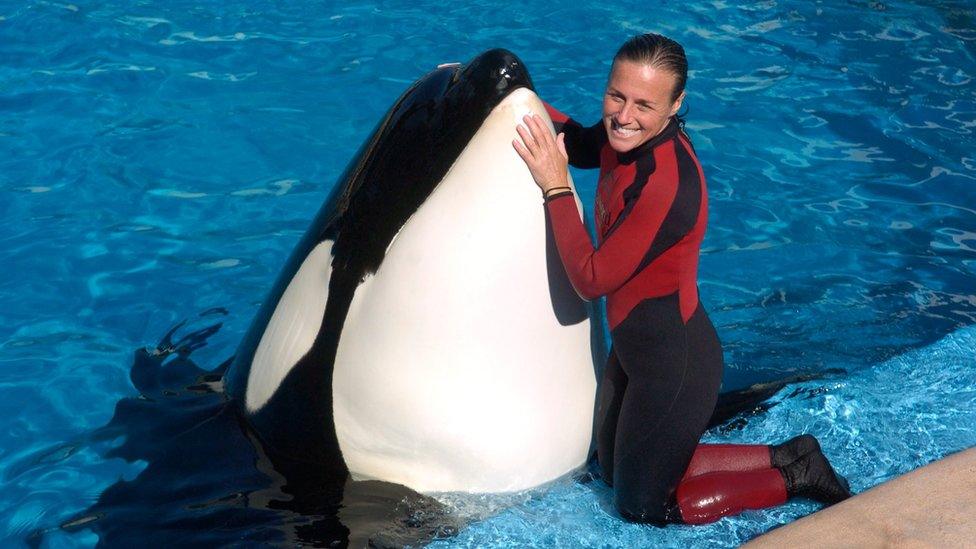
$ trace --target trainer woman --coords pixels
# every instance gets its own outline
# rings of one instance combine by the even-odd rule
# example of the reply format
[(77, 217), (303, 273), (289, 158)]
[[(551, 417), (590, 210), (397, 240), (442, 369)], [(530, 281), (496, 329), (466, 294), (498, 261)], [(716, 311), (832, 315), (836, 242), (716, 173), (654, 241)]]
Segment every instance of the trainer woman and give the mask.
[[(627, 520), (654, 523), (706, 523), (743, 510), (779, 505), (795, 494), (831, 504), (851, 496), (845, 481), (834, 472), (813, 436), (803, 435), (778, 446), (752, 445), (702, 445), (698, 442), (714, 409), (722, 377), (723, 357), (719, 339), (698, 297), (697, 276), (700, 247), (707, 225), (707, 195), (703, 171), (677, 113), (685, 96), (687, 60), (679, 43), (654, 33), (630, 38), (615, 55), (603, 102), (603, 120), (588, 129), (547, 106), (559, 134), (554, 138), (539, 115), (526, 116), (513, 145), (526, 163), (543, 195), (562, 262), (578, 294), (589, 300), (606, 295), (612, 346), (597, 402), (598, 457), (605, 481), (614, 487), (614, 505)], [(594, 247), (580, 218), (567, 178), (567, 161), (577, 167), (601, 169), (594, 206), (598, 245)]]

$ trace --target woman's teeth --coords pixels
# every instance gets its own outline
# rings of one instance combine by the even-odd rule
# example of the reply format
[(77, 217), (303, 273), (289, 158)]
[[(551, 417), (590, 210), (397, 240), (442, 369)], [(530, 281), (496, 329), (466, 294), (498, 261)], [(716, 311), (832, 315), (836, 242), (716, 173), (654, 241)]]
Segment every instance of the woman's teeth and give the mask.
[(630, 137), (640, 132), (636, 129), (630, 129), (624, 128), (614, 124), (613, 127), (613, 132), (623, 137)]

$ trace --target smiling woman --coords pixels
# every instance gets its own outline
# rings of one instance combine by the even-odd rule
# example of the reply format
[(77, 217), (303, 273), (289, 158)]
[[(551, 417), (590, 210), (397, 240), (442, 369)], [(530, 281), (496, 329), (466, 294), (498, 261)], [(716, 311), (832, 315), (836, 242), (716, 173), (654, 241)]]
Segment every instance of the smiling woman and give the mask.
[(621, 58), (614, 63), (603, 100), (603, 121), (610, 146), (617, 152), (624, 153), (642, 145), (662, 132), (680, 108), (685, 95), (683, 77), (679, 88), (676, 72), (663, 66)]
[[(604, 96), (602, 122), (586, 129), (552, 107), (546, 107), (560, 134), (554, 138), (539, 116), (526, 116), (518, 131), (522, 141), (513, 143), (542, 190), (557, 246), (568, 277), (579, 294), (587, 300), (607, 295), (607, 315), (613, 344), (597, 399), (597, 452), (604, 480), (614, 487), (614, 504), (627, 520), (654, 523), (707, 523), (738, 512), (781, 504), (791, 496), (806, 496), (830, 505), (851, 496), (845, 479), (836, 474), (813, 437), (805, 434), (778, 446), (754, 445), (703, 445), (698, 442), (714, 409), (722, 378), (723, 355), (718, 336), (698, 296), (697, 273), (700, 249), (707, 223), (707, 193), (703, 171), (677, 113), (685, 96), (687, 62), (681, 45), (661, 35), (647, 34), (631, 38), (616, 54)], [(596, 199), (597, 246), (593, 246), (579, 216), (567, 176), (567, 162), (582, 168), (601, 168)]]

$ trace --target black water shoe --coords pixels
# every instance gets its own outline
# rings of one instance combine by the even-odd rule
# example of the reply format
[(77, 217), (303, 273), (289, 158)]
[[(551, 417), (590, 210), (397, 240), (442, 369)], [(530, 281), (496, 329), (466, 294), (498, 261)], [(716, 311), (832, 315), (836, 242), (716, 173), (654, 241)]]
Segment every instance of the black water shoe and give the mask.
[(818, 449), (803, 456), (791, 463), (780, 469), (784, 477), (788, 495), (806, 497), (830, 505), (840, 502), (852, 496), (847, 480), (843, 476), (838, 475), (822, 452)]
[(786, 466), (807, 454), (812, 452), (821, 450), (820, 446), (816, 438), (808, 434), (803, 434), (778, 445), (769, 445), (770, 451), (771, 465), (776, 468), (782, 468)]

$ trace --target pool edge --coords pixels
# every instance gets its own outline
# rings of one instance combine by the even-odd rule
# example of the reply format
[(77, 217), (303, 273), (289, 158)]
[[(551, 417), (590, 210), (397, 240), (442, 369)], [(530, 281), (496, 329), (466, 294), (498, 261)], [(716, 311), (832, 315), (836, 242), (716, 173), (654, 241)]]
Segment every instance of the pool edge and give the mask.
[(976, 529), (976, 514), (971, 513), (976, 506), (976, 446), (951, 455), (888, 481), (838, 504), (815, 513), (767, 533), (744, 545), (748, 549), (788, 547), (961, 547), (969, 544)]

